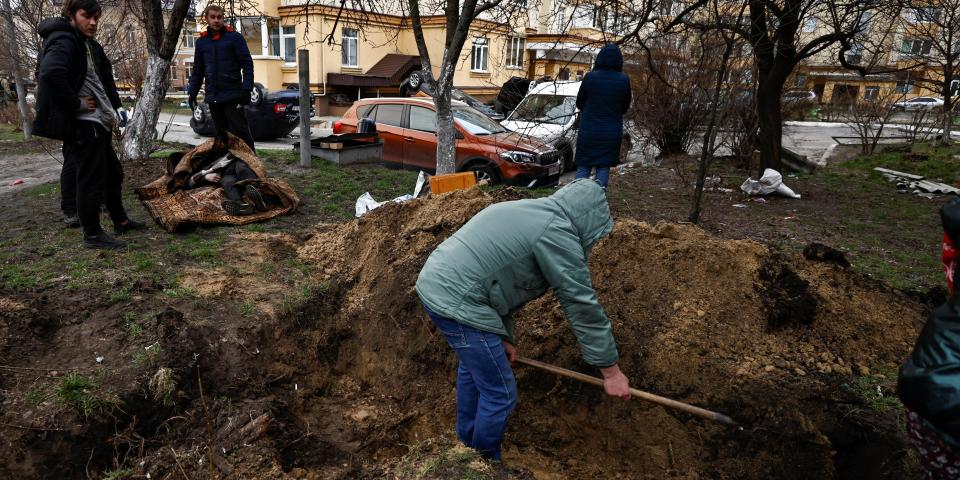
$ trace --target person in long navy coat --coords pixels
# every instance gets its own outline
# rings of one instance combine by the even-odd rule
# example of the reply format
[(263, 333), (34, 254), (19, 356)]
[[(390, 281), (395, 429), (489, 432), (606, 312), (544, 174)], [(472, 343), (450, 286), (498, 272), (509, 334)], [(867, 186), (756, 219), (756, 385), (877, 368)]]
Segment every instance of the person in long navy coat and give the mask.
[(576, 178), (588, 178), (596, 169), (596, 181), (605, 188), (607, 187), (610, 167), (614, 166), (619, 162), (621, 145), (623, 134), (623, 116), (629, 108), (632, 98), (629, 78), (622, 72), (623, 60), (622, 54), (618, 46), (609, 44), (603, 47), (597, 56), (594, 69), (583, 78), (577, 97), (577, 106), (580, 111), (580, 120), (575, 160), (577, 168)]

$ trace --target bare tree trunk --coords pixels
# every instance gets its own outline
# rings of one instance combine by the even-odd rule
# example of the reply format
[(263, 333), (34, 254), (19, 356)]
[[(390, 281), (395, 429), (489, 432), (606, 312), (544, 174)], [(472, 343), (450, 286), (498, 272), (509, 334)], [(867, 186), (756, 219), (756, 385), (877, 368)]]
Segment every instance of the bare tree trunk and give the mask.
[(146, 77), (135, 108), (127, 126), (123, 138), (121, 150), (121, 157), (125, 160), (147, 157), (151, 152), (156, 135), (156, 127), (160, 112), (160, 106), (169, 86), (169, 70), (171, 61), (153, 55), (149, 55), (147, 61)]
[(142, 0), (146, 40), (148, 49), (146, 75), (131, 119), (124, 133), (121, 149), (121, 159), (127, 160), (145, 157), (151, 153), (162, 102), (169, 86), (169, 71), (189, 5), (191, 0), (177, 0), (170, 11), (168, 25), (164, 28), (161, 4), (158, 0)]
[[(14, 74), (18, 101), (18, 107), (21, 117), (24, 136), (26, 140), (31, 140), (31, 122), (29, 109), (26, 102), (26, 91), (24, 87), (25, 82), (20, 67), (20, 53), (19, 43), (12, 40), (16, 38), (16, 28), (12, 16), (12, 11), (9, 0), (3, 0), (4, 17), (7, 23), (7, 34), (10, 41), (7, 46), (9, 51), (14, 70)], [(6, 92), (0, 92), (0, 95), (6, 95)]]
[(757, 95), (757, 117), (759, 128), (757, 142), (761, 155), (761, 169), (770, 168), (780, 171), (782, 167), (781, 159), (782, 131), (781, 98), (782, 82), (766, 81), (761, 81), (758, 86)]
[(456, 130), (454, 126), (454, 119), (452, 113), (451, 101), (453, 82), (453, 70), (451, 62), (445, 62), (441, 70), (437, 84), (436, 95), (434, 99), (437, 110), (437, 163), (436, 174), (447, 174), (456, 172)]

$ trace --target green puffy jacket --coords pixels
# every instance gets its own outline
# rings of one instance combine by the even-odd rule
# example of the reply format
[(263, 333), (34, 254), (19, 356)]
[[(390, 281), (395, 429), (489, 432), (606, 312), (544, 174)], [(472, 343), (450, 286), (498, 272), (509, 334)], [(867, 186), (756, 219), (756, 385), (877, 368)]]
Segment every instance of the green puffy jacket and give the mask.
[(938, 431), (946, 442), (956, 447), (960, 447), (960, 295), (956, 295), (945, 304), (935, 310), (921, 331), (913, 351), (901, 368), (898, 381), (898, 393), (905, 406), (917, 413)]
[(423, 303), (435, 313), (481, 330), (498, 334), (513, 341), (515, 332), (511, 314), (528, 302), (541, 296), (552, 286), (578, 339), (585, 362), (594, 366), (607, 367), (617, 363), (618, 354), (610, 323), (598, 301), (587, 265), (588, 254), (594, 243), (612, 230), (613, 225), (604, 191), (593, 181), (585, 179), (575, 181), (546, 198), (521, 200), (494, 204), (481, 211), (436, 249), (427, 260), (417, 280), (416, 290)]

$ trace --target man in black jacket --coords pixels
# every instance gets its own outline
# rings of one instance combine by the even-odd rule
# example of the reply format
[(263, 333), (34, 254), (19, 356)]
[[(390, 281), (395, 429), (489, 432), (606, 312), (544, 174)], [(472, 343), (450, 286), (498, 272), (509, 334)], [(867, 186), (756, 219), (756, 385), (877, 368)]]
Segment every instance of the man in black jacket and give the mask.
[(208, 5), (203, 13), (203, 17), (208, 26), (195, 43), (195, 57), (189, 83), (189, 105), (192, 111), (197, 108), (197, 97), (201, 84), (205, 84), (205, 100), (209, 108), (217, 132), (227, 131), (242, 139), (254, 151), (254, 143), (245, 114), (244, 106), (250, 103), (250, 98), (253, 87), (253, 61), (244, 38), (229, 25), (224, 25), (224, 9), (217, 5)]
[(129, 219), (122, 203), (121, 189), (123, 177), (122, 167), (112, 145), (112, 131), (121, 102), (113, 78), (112, 66), (101, 47), (94, 39), (102, 9), (97, 0), (67, 0), (63, 6), (62, 17), (46, 19), (37, 28), (44, 41), (38, 61), (37, 114), (34, 125), (34, 134), (63, 141), (64, 166), (61, 175), (61, 206), (68, 226), (81, 226), (84, 234), (84, 245), (90, 248), (121, 248), (126, 243), (113, 238), (104, 232), (100, 224), (100, 205), (105, 204), (114, 225), (114, 231), (118, 234), (146, 227), (143, 223)]

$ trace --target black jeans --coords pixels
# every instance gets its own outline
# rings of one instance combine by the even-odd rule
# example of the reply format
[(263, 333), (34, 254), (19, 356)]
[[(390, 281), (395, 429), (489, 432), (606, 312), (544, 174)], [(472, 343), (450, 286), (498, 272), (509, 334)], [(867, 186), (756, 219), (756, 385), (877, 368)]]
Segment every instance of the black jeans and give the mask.
[(230, 200), (237, 201), (241, 201), (243, 192), (240, 188), (236, 186), (236, 183), (242, 180), (253, 179), (259, 178), (255, 172), (242, 160), (236, 159), (221, 172), (221, 179), (220, 183), (224, 191), (225, 196)]
[(84, 234), (90, 236), (95, 235), (101, 231), (100, 220), (100, 205), (105, 204), (113, 223), (121, 223), (128, 218), (123, 206), (121, 189), (123, 178), (122, 166), (113, 148), (111, 132), (97, 123), (86, 121), (80, 121), (77, 128), (78, 132), (77, 139), (65, 142), (63, 146), (64, 163), (60, 178), (61, 188), (61, 208), (65, 214), (75, 213), (79, 215)]
[(254, 151), (254, 143), (245, 114), (245, 110), (244, 106), (237, 103), (218, 103), (209, 105), (212, 119), (217, 131), (225, 130), (233, 134), (242, 140)]

